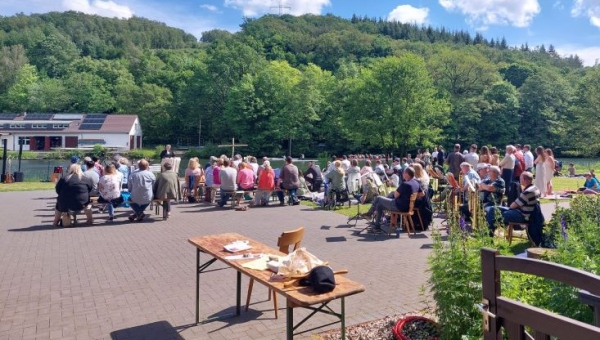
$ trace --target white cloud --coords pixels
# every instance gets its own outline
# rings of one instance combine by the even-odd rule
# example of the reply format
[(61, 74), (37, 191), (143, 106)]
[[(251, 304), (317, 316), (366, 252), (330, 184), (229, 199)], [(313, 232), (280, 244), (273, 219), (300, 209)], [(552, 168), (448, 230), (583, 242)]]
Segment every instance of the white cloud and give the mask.
[(555, 8), (559, 10), (563, 10), (564, 9), (564, 5), (562, 4), (560, 0), (558, 0), (553, 4), (553, 8)]
[(474, 26), (478, 26), (485, 29), (490, 25), (512, 25), (518, 27), (527, 27), (535, 16), (540, 13), (541, 9), (538, 0), (439, 0), (440, 5), (449, 11), (458, 11), (468, 17), (467, 22)]
[(247, 0), (225, 0), (225, 6), (231, 7), (237, 9), (242, 10), (244, 16), (253, 17), (268, 13), (278, 13), (279, 11), (278, 7), (281, 3), (281, 12), (287, 14), (296, 15), (309, 14), (321, 14), (323, 7), (330, 6), (331, 4), (330, 0)]
[(85, 13), (98, 15), (106, 17), (129, 18), (133, 17), (133, 11), (127, 6), (118, 4), (113, 1), (95, 0), (63, 0), (62, 5), (65, 10), (71, 10)]
[(217, 13), (221, 13), (221, 12), (218, 7), (214, 6), (215, 5), (205, 4), (201, 4), (200, 7), (209, 11)]
[(600, 0), (574, 0), (574, 4), (571, 13), (573, 17), (586, 16), (588, 17), (592, 25), (600, 28)]
[(600, 47), (596, 47), (592, 46), (590, 47), (586, 47), (574, 45), (564, 45), (560, 46), (555, 47), (558, 54), (564, 57), (568, 57), (570, 55), (578, 55), (582, 59), (585, 66), (593, 66), (600, 61)]
[(429, 8), (426, 7), (422, 8), (417, 8), (410, 5), (400, 5), (390, 12), (387, 19), (389, 21), (396, 21), (404, 23), (415, 23), (420, 25), (426, 23), (429, 12)]

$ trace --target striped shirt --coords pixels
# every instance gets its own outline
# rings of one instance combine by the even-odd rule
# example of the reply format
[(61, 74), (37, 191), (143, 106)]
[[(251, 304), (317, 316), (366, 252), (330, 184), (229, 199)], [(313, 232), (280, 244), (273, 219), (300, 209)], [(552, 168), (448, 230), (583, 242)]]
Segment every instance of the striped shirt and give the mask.
[(518, 208), (526, 221), (529, 221), (529, 218), (534, 209), (535, 205), (538, 204), (541, 195), (539, 189), (532, 184), (531, 184), (525, 188), (515, 202), (519, 207)]

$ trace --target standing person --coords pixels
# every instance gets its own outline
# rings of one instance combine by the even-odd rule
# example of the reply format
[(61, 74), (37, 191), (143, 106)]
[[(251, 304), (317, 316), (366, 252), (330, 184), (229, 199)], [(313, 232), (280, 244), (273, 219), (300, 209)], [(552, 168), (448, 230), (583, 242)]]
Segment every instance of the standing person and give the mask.
[(145, 216), (144, 211), (152, 201), (153, 197), (153, 186), (156, 179), (154, 174), (149, 169), (149, 163), (144, 158), (138, 162), (138, 169), (131, 174), (128, 183), (129, 186), (131, 206), (133, 213), (129, 216), (129, 220), (132, 221), (136, 220), (142, 222)]
[(489, 148), (486, 146), (482, 146), (480, 151), (479, 162), (480, 163), (490, 164), (491, 162), (491, 154)]
[(454, 147), (454, 151), (447, 156), (446, 160), (446, 164), (448, 164), (448, 172), (452, 173), (453, 174), (455, 178), (459, 178), (460, 172), (461, 172), (460, 168), (460, 164), (464, 162), (465, 160), (464, 156), (463, 155), (460, 151), (461, 147), (460, 148), (460, 144), (455, 144)]
[(553, 151), (549, 148), (545, 149), (547, 156), (545, 166), (546, 164), (546, 184), (547, 185), (542, 188), (537, 188), (541, 191), (546, 190), (546, 194), (548, 195), (552, 195), (553, 193), (553, 187), (552, 180), (554, 176), (556, 165), (555, 159), (553, 153)]
[(472, 144), (467, 155), (465, 155), (465, 161), (469, 163), (474, 170), (479, 162), (479, 155), (477, 154), (477, 150), (478, 148), (476, 144)]
[(323, 183), (322, 173), (320, 167), (313, 161), (308, 162), (308, 168), (304, 177), (306, 181), (310, 184), (311, 190), (313, 192), (319, 192), (320, 189)]
[(445, 161), (447, 156), (443, 146), (439, 145), (438, 147), (437, 162), (439, 166), (444, 167), (444, 161)]
[(98, 186), (100, 198), (107, 203), (107, 208), (109, 217), (108, 220), (113, 222), (115, 209), (113, 203), (118, 204), (117, 201), (121, 196), (121, 175), (116, 169), (115, 164), (107, 164), (104, 170), (104, 175), (99, 181)]
[[(297, 205), (300, 203), (296, 195), (296, 192), (300, 184), (299, 179), (299, 172), (297, 167), (292, 163), (292, 159), (289, 155), (285, 159), (286, 164), (283, 167), (280, 175), (281, 183), (281, 189), (288, 190), (292, 204)], [(284, 205), (284, 191), (279, 191), (278, 193), (280, 205)]]
[(268, 160), (264, 160), (263, 163), (263, 169), (260, 173), (258, 177), (257, 192), (255, 196), (255, 205), (267, 206), (272, 193), (275, 187), (275, 174)]
[[(179, 195), (179, 181), (178, 176), (173, 170), (173, 161), (169, 161), (164, 163), (164, 171), (158, 177), (155, 182), (153, 186), (154, 198), (164, 200), (164, 199), (171, 200), (176, 200)], [(171, 216), (171, 205), (169, 201), (165, 201), (165, 208), (167, 211), (167, 216)]]
[[(535, 151), (536, 151), (537, 157), (534, 162), (536, 171), (535, 174), (535, 186), (539, 188), (544, 188), (547, 183), (546, 180), (546, 165), (545, 167), (546, 159), (546, 152), (542, 146), (538, 146)], [(541, 191), (542, 198), (546, 196), (546, 191)]]
[(171, 149), (171, 145), (167, 144), (166, 146), (165, 144), (165, 148), (160, 154), (160, 156), (161, 160), (165, 158), (172, 158), (176, 157), (176, 154)]
[(525, 163), (525, 167), (527, 172), (532, 172), (533, 169), (535, 165), (534, 162), (535, 158), (531, 151), (531, 147), (529, 144), (525, 144), (523, 148), (523, 154)]
[(513, 181), (515, 182), (519, 181), (521, 173), (525, 171), (526, 171), (526, 167), (524, 155), (522, 148), (520, 144), (516, 144), (515, 147), (516, 148), (514, 153), (515, 159), (515, 163), (513, 175)]
[(74, 163), (69, 166), (66, 176), (60, 179), (57, 183), (55, 189), (58, 196), (55, 212), (54, 223), (52, 225), (57, 226), (62, 214), (70, 211), (77, 212), (83, 210), (87, 218), (87, 224), (93, 224), (93, 219), (89, 194), (92, 188), (88, 180), (84, 178), (83, 172), (78, 164)]
[(341, 165), (343, 170), (346, 171), (350, 168), (351, 164), (346, 155), (343, 155), (342, 158)]
[(499, 158), (498, 149), (495, 147), (491, 147), (490, 150), (491, 157), (490, 164), (491, 165), (499, 166), (500, 160), (499, 162)]
[(237, 171), (234, 167), (230, 166), (230, 160), (224, 158), (222, 167), (219, 172), (220, 186), (220, 200), (218, 204), (219, 207), (223, 207), (231, 197), (232, 193), (235, 194), (237, 187), (236, 183), (237, 175)]
[(513, 145), (507, 145), (505, 151), (505, 156), (501, 162), (500, 162), (499, 166), (502, 170), (502, 174), (501, 176), (504, 181), (506, 186), (509, 187), (513, 180), (513, 176), (515, 164), (516, 159), (514, 155), (515, 149)]

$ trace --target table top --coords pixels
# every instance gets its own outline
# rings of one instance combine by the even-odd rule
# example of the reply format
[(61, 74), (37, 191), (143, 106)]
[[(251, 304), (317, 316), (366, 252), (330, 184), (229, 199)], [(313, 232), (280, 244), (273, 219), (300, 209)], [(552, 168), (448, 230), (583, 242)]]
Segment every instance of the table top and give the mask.
[[(250, 277), (283, 295), (295, 304), (301, 306), (308, 306), (359, 293), (366, 289), (363, 285), (346, 278), (342, 275), (335, 275), (336, 287), (332, 292), (321, 294), (316, 293), (309, 287), (305, 287), (296, 285), (284, 289), (284, 282), (278, 282), (270, 281), (272, 272), (268, 270), (256, 270), (242, 267), (243, 263), (255, 260), (253, 259), (246, 259), (228, 260), (224, 257), (232, 255), (255, 254), (269, 254), (279, 256), (287, 255), (276, 249), (267, 246), (259, 242), (236, 233), (226, 233), (222, 234), (212, 235), (190, 238), (188, 241), (202, 251), (210, 255)], [(228, 252), (224, 250), (223, 246), (236, 241), (248, 241), (252, 248), (247, 250), (234, 253)]]

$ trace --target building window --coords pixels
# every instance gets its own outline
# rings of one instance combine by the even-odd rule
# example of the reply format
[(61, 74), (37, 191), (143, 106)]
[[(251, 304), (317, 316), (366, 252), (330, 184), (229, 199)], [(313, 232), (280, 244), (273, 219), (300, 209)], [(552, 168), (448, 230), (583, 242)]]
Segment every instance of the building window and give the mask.
[(53, 128), (56, 129), (65, 128), (69, 127), (69, 124), (67, 123), (60, 123), (56, 124), (53, 124)]
[(22, 143), (24, 145), (30, 145), (30, 137), (19, 137), (19, 143)]
[(45, 129), (47, 128), (47, 124), (32, 124), (32, 129)]
[(12, 123), (11, 125), (10, 123), (10, 128), (13, 129), (23, 129), (25, 128), (25, 124), (21, 123)]

